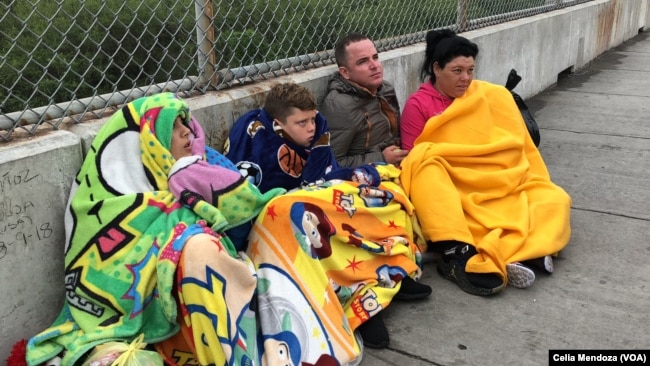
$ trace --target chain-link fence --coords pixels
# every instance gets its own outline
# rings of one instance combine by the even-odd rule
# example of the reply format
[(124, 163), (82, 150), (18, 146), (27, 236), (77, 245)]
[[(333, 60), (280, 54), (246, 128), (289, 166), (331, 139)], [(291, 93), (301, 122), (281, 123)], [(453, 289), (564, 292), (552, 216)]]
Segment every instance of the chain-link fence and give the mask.
[(592, 0), (245, 0), (180, 0), (163, 2), (156, 0), (0, 0), (2, 8), (0, 19), (0, 142), (8, 142), (16, 131), (31, 135), (43, 128), (59, 128), (61, 123), (100, 118), (109, 110), (138, 97), (162, 91), (182, 92), (186, 95), (202, 93), (333, 63), (333, 46), (337, 39), (352, 31), (360, 32), (375, 40), (379, 52), (423, 41), (429, 29), (447, 28), (462, 32)]

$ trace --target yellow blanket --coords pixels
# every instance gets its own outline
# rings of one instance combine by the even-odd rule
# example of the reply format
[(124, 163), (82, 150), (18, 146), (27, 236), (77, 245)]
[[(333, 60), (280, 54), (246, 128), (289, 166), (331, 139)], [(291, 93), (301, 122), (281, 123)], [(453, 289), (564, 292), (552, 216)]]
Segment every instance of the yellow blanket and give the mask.
[(507, 280), (505, 264), (555, 254), (568, 243), (570, 235), (570, 197), (564, 190), (552, 182), (542, 157), (528, 134), (523, 120), (511, 94), (503, 87), (475, 79), (463, 97), (457, 99), (441, 114), (430, 118), (410, 153), (402, 163), (401, 181), (415, 208), (424, 236), (428, 241), (457, 240), (474, 245), (480, 253), (468, 262), (466, 271), (478, 273), (500, 273)]

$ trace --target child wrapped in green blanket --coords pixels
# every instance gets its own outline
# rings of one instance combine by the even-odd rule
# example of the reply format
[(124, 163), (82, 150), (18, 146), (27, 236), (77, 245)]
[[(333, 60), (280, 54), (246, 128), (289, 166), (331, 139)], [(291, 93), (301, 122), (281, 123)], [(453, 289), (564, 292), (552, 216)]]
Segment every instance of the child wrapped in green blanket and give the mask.
[[(238, 252), (226, 232), (247, 224), (259, 213), (265, 203), (286, 190), (278, 189), (262, 194), (235, 170), (234, 165), (217, 152), (205, 146), (203, 132), (198, 122), (191, 117), (187, 103), (171, 93), (163, 93), (131, 101), (110, 118), (96, 136), (73, 185), (66, 214), (65, 303), (58, 317), (50, 327), (28, 341), (27, 364), (38, 365), (56, 356), (62, 356), (64, 365), (80, 364), (95, 346), (112, 341), (131, 342), (142, 335), (144, 342), (156, 347), (166, 360), (171, 359), (172, 348), (163, 346), (180, 335), (191, 347), (187, 350), (185, 359), (202, 364), (234, 364), (236, 359), (259, 358), (263, 352), (255, 344), (257, 324), (249, 308), (257, 283), (253, 265), (245, 254)], [(205, 305), (197, 317), (184, 306), (190, 297)], [(251, 347), (242, 348), (243, 329), (250, 329)]]

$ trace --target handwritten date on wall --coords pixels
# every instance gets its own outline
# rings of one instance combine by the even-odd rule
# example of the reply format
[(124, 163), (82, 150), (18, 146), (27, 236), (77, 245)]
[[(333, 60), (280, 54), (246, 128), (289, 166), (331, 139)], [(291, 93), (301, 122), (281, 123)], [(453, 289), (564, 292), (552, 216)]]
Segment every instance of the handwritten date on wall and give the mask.
[(0, 260), (4, 258), (12, 247), (23, 246), (28, 246), (49, 238), (53, 235), (53, 230), (51, 222), (34, 219), (38, 209), (32, 200), (21, 198), (16, 194), (12, 194), (13, 191), (23, 191), (28, 189), (35, 182), (29, 183), (40, 176), (37, 174), (33, 174), (28, 168), (14, 172), (3, 173), (0, 178)]

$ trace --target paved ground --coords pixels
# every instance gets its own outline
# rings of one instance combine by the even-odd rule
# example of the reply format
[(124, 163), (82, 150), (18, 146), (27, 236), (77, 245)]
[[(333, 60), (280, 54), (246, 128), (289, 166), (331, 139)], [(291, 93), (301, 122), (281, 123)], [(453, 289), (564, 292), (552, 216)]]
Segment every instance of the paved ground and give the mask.
[(396, 303), (384, 312), (391, 339), (388, 350), (366, 350), (361, 366), (400, 365), (549, 365), (548, 349), (650, 349), (650, 167), (650, 32), (646, 32), (604, 54), (585, 68), (558, 80), (558, 84), (527, 101), (541, 129), (542, 142), (540, 148), (553, 180), (572, 196), (572, 239), (555, 263), (555, 273), (549, 276), (539, 276), (533, 286), (524, 290), (509, 288), (495, 297), (485, 298), (467, 294), (435, 272), (435, 262), (426, 263), (424, 281), (435, 289), (430, 299), (415, 303)]

